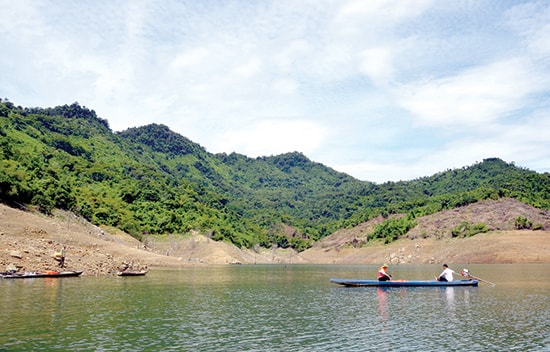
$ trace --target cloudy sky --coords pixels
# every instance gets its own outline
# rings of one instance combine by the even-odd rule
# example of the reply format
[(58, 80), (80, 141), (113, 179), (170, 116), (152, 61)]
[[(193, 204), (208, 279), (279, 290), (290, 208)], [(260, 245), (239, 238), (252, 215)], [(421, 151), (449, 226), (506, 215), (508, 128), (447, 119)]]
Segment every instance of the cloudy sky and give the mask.
[(378, 182), (408, 180), (453, 168), (471, 165), (488, 157), (496, 157), (539, 172), (550, 172), (550, 2), (542, 1), (333, 0), (228, 0), (224, 1), (190, 0), (98, 0), (80, 1), (0, 0), (0, 96), (23, 107), (50, 107), (77, 102), (93, 110), (116, 131), (157, 122), (205, 147), (210, 152), (240, 153), (250, 157), (276, 155), (297, 150), (311, 159), (363, 180)]

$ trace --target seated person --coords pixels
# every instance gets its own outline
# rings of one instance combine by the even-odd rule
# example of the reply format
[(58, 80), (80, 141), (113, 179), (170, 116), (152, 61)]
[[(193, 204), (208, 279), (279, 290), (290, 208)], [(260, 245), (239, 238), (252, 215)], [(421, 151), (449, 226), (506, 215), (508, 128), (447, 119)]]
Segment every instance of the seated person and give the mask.
[(454, 271), (453, 270), (449, 268), (447, 264), (443, 264), (443, 272), (437, 277), (436, 278), (437, 281), (449, 282), (454, 280), (453, 275)]
[(387, 267), (388, 268), (387, 264), (384, 264), (379, 268), (377, 276), (378, 277), (378, 281), (390, 281), (392, 278), (392, 276), (386, 272)]

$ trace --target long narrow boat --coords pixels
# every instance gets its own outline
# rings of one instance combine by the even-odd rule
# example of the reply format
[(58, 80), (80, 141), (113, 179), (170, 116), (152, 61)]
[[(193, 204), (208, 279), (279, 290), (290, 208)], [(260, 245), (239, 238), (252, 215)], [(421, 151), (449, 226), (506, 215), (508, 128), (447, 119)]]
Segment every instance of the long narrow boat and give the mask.
[(144, 276), (149, 271), (145, 270), (141, 270), (139, 271), (120, 271), (116, 274), (119, 276)]
[(71, 277), (80, 276), (84, 271), (46, 271), (44, 272), (35, 272), (13, 273), (6, 273), (1, 275), (2, 278), (7, 279), (16, 279), (37, 278), (52, 278), (67, 277)]
[(448, 282), (433, 280), (395, 280), (387, 281), (369, 280), (349, 279), (331, 278), (330, 282), (341, 285), (351, 287), (429, 287), (462, 286), (478, 286), (478, 280), (456, 280)]

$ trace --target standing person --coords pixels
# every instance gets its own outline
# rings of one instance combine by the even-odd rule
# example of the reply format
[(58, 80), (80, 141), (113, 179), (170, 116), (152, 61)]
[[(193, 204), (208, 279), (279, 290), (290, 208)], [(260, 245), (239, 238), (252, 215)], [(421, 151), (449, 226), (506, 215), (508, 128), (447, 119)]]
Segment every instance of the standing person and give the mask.
[(59, 267), (64, 268), (65, 264), (66, 245), (65, 247), (64, 245), (60, 253), (59, 258)]
[(383, 264), (379, 269), (377, 275), (378, 281), (389, 281), (392, 279), (392, 275), (391, 275), (386, 271), (388, 267), (387, 264)]
[(443, 270), (441, 274), (437, 277), (436, 278), (437, 281), (449, 282), (454, 280), (453, 275), (453, 273), (456, 273), (451, 269), (449, 268), (447, 264), (443, 264)]

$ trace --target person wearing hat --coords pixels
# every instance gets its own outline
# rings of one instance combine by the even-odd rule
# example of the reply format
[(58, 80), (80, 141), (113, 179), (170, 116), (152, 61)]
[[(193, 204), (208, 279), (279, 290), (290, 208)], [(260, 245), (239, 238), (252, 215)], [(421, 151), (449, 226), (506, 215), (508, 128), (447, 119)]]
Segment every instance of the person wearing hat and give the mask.
[(389, 281), (392, 279), (392, 275), (388, 274), (386, 270), (387, 270), (388, 266), (384, 263), (379, 269), (377, 274), (378, 280), (379, 281)]

